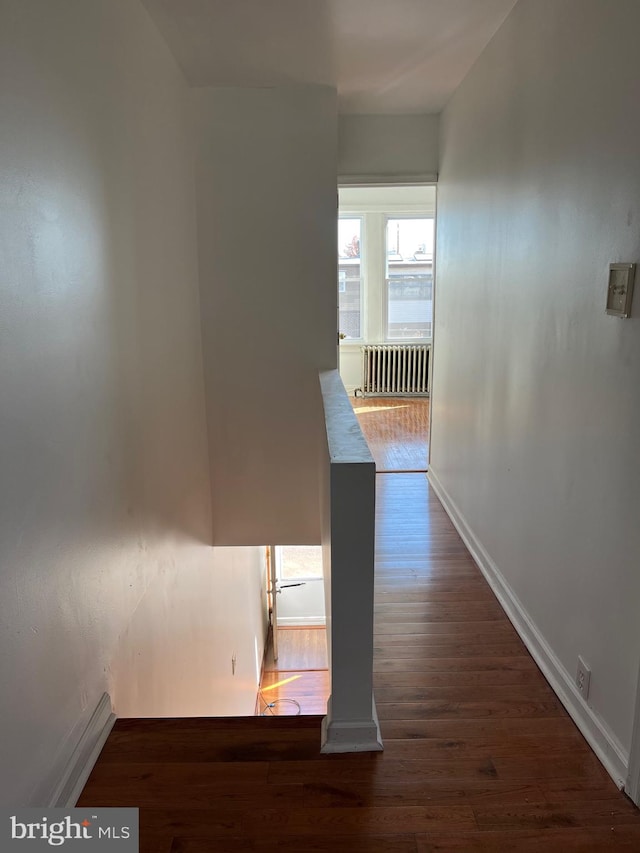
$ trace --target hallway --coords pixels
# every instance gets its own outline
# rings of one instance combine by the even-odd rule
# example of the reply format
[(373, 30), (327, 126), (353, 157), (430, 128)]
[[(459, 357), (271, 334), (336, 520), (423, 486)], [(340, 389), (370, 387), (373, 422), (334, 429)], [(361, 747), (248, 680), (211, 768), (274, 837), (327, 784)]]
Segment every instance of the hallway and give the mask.
[(383, 754), (319, 755), (320, 717), (118, 721), (80, 800), (80, 805), (141, 807), (142, 853), (201, 853), (231, 851), (346, 851), (350, 853), (514, 851), (637, 851), (640, 847), (640, 814), (616, 788), (556, 698), (512, 628), (422, 474), (378, 475), (377, 544), (375, 624), (375, 693), (385, 746)]
[(470, 805), (474, 826), (443, 828), (418, 845), (418, 851), (446, 850), (640, 850), (640, 813), (620, 794), (574, 725), (521, 642), (424, 477), (418, 473), (378, 476), (375, 631), (375, 695), (385, 746), (385, 758), (403, 762), (404, 780), (396, 783), (404, 798), (422, 794), (430, 803)]

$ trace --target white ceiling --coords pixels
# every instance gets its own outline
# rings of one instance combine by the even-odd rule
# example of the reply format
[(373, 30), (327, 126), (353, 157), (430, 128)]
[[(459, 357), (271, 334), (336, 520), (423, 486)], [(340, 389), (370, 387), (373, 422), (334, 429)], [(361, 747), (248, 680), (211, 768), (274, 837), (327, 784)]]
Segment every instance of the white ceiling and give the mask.
[(192, 86), (266, 86), (307, 83), (337, 85), (340, 113), (385, 114), (439, 112), (453, 93), (517, 0), (142, 0)]

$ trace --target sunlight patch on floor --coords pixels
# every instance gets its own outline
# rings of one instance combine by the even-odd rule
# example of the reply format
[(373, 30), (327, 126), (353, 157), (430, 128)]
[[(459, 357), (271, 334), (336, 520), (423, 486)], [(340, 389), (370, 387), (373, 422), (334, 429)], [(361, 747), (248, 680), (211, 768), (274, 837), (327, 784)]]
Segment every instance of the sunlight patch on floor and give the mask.
[(301, 677), (301, 675), (293, 675), (292, 677), (286, 678), (267, 686), (261, 688), (261, 692), (266, 692), (280, 687), (291, 682), (295, 681)]
[(381, 407), (379, 406), (372, 406), (354, 407), (354, 412), (358, 414), (370, 412), (387, 412), (391, 410), (396, 409), (408, 408), (408, 404), (402, 404), (404, 405), (388, 406)]

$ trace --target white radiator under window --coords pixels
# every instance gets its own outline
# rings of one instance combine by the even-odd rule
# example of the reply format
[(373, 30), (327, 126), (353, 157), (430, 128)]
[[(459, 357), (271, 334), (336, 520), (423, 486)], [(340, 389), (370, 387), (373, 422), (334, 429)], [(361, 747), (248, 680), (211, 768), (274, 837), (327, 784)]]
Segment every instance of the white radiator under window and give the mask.
[(363, 396), (372, 395), (384, 396), (411, 395), (428, 396), (430, 391), (430, 357), (431, 345), (406, 345), (370, 345), (362, 347), (363, 361), (362, 387), (355, 392), (357, 397), (359, 391)]

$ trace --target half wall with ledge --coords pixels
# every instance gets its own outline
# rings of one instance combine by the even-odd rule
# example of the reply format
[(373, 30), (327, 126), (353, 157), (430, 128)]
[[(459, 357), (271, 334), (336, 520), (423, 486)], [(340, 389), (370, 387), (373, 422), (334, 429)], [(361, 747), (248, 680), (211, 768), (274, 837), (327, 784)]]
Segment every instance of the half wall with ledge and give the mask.
[(331, 692), (322, 730), (322, 753), (378, 751), (383, 749), (373, 693), (373, 651), (375, 508), (375, 464), (337, 369), (320, 372), (320, 381), (326, 429), (326, 441), (322, 447), (321, 470), (321, 499), (323, 563)]

